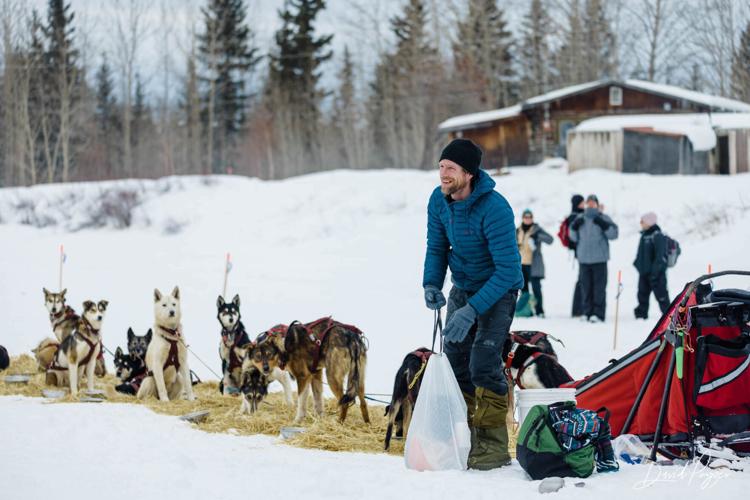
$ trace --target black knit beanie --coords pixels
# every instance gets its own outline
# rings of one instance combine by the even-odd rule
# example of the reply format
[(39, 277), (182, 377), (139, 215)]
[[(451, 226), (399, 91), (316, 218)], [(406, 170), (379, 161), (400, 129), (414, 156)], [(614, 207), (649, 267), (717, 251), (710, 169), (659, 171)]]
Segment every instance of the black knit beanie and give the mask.
[(583, 210), (578, 208), (580, 207), (579, 206), (584, 200), (583, 196), (579, 194), (576, 194), (571, 198), (572, 212), (579, 212)]
[(480, 167), (482, 155), (482, 150), (474, 143), (470, 140), (464, 139), (454, 139), (451, 143), (446, 146), (441, 153), (440, 160), (447, 159), (454, 162), (459, 165), (470, 174), (477, 175)]

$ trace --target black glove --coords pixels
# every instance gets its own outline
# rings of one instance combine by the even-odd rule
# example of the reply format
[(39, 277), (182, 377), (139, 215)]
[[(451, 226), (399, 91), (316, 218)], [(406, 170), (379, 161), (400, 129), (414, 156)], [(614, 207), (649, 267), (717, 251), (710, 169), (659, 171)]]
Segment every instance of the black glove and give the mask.
[(605, 231), (609, 228), (610, 224), (610, 223), (605, 220), (604, 218), (599, 215), (597, 215), (593, 220), (593, 222), (597, 225), (604, 231)]
[(572, 223), (570, 226), (571, 228), (572, 229), (577, 231), (581, 226), (584, 222), (583, 217), (577, 217)]

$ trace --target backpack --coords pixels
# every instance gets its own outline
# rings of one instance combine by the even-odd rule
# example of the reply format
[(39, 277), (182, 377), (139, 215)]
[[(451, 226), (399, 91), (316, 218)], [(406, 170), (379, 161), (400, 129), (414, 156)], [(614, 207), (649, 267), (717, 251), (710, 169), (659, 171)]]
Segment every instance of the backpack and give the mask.
[(570, 234), (568, 218), (567, 216), (561, 223), (557, 234), (563, 246), (567, 248), (571, 248), (571, 242), (569, 238), (569, 232)]
[(674, 267), (681, 253), (681, 249), (678, 241), (675, 240), (667, 235), (663, 233), (665, 239), (666, 253), (666, 262), (668, 268)]
[(610, 441), (611, 436), (607, 415), (603, 418), (593, 411), (577, 409), (574, 402), (563, 402), (550, 405), (537, 405), (531, 408), (521, 427), (517, 442), (516, 454), (520, 465), (533, 480), (543, 479), (547, 477), (588, 477), (596, 470), (600, 472), (613, 472), (619, 468)]

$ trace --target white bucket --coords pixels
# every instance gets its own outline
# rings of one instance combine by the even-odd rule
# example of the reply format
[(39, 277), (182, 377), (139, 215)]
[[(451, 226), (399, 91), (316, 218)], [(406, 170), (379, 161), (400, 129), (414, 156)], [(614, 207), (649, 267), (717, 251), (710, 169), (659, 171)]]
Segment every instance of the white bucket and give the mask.
[(575, 394), (576, 390), (573, 388), (555, 388), (553, 389), (527, 389), (517, 391), (516, 405), (518, 410), (518, 418), (519, 426), (522, 425), (528, 413), (533, 406), (541, 404), (546, 405), (564, 401), (576, 402)]

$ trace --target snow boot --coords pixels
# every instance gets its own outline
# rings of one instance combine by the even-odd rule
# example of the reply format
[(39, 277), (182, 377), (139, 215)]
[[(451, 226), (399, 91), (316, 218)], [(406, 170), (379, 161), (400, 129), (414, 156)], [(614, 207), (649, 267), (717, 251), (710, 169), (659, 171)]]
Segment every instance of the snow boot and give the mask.
[(487, 389), (478, 387), (476, 393), (477, 408), (473, 418), (473, 425), (475, 434), (468, 460), (469, 469), (490, 470), (510, 464), (511, 458), (508, 449), (508, 434), (506, 422), (506, 417), (508, 409), (508, 396), (497, 394)]
[(462, 394), (467, 406), (467, 421), (470, 428), (473, 427), (473, 420), (475, 412), (476, 406), (476, 399), (474, 395), (467, 393), (462, 391)]

